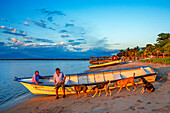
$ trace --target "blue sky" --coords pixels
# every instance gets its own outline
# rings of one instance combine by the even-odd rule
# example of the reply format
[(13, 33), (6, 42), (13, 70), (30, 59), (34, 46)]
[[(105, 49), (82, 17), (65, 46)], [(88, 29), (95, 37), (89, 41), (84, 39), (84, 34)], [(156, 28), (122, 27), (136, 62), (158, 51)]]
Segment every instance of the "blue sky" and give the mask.
[(170, 16), (170, 1), (168, 0), (97, 0), (31, 0), (27, 1), (23, 0), (0, 0), (0, 58), (87, 58), (93, 56), (112, 55), (120, 49), (125, 49), (128, 47), (132, 48), (136, 46), (143, 47), (148, 43), (152, 44), (156, 42), (157, 36), (160, 33), (168, 33), (170, 30), (170, 24), (169, 20)]

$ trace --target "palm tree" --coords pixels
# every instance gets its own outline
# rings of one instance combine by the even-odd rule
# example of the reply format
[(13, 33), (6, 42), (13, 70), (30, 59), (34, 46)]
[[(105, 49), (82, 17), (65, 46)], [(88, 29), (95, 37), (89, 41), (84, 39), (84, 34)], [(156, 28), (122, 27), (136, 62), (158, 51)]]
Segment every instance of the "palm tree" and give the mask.
[(137, 59), (136, 60), (137, 55), (138, 50), (139, 52), (139, 47), (138, 46), (134, 48), (135, 56), (136, 61)]

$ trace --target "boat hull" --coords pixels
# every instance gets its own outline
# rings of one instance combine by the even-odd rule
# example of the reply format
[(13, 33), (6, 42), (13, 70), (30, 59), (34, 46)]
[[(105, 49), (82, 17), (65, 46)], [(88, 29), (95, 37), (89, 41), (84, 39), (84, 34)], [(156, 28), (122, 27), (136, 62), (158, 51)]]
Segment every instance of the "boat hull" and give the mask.
[[(66, 88), (65, 91), (66, 95), (73, 94), (75, 94), (74, 87), (72, 86), (82, 84), (87, 86), (88, 88), (87, 92), (90, 92), (93, 86), (107, 81), (108, 80), (112, 82), (112, 83), (119, 80), (127, 78), (133, 76), (133, 73), (135, 73), (135, 84), (139, 84), (143, 83), (138, 80), (142, 77), (144, 77), (147, 81), (152, 82), (154, 82), (156, 78), (157, 72), (153, 70), (150, 66), (141, 66), (143, 67), (138, 67), (122, 69), (115, 70), (101, 71), (97, 72), (83, 73), (68, 75), (66, 75), (66, 80), (65, 84)], [(27, 78), (19, 78), (15, 81), (17, 81), (24, 85), (31, 93), (36, 94), (54, 95), (56, 94), (55, 92), (54, 81), (52, 77), (53, 76), (49, 76), (52, 78), (48, 79), (40, 79), (40, 82), (43, 82), (38, 85), (37, 85), (34, 83), (28, 82), (31, 81), (31, 77)], [(59, 96), (63, 94), (62, 89), (63, 88), (59, 88), (58, 92)], [(112, 86), (114, 87), (110, 87), (110, 89), (113, 89), (117, 87)], [(133, 84), (128, 84), (128, 86), (132, 85)]]
[[(55, 88), (54, 86), (48, 86), (38, 85), (32, 84), (21, 82), (20, 83), (26, 87), (31, 93), (38, 95), (44, 95), (42, 94), (47, 95), (56, 95)], [(67, 95), (74, 94), (76, 93), (73, 86), (71, 87), (65, 87), (65, 94)], [(143, 77), (150, 82), (154, 82), (156, 77), (156, 75), (151, 75), (153, 76)], [(59, 88), (58, 93), (59, 95), (63, 95), (63, 93), (62, 88)], [(87, 86), (88, 88), (87, 92), (91, 92), (93, 90), (91, 90), (93, 86), (93, 85), (91, 86)], [(141, 84), (142, 84), (142, 82), (136, 79), (135, 82), (136, 85)], [(109, 89), (114, 89), (120, 87), (118, 86), (114, 87), (113, 85), (113, 87), (109, 87)], [(128, 84), (127, 86), (132, 86), (132, 84)]]

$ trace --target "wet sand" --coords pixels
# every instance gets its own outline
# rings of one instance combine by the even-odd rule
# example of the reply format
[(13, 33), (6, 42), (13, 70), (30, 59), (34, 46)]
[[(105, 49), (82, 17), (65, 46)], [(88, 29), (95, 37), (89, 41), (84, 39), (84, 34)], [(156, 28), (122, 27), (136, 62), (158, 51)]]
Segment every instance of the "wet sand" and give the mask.
[[(128, 68), (142, 66), (149, 65), (157, 71), (158, 73), (156, 80), (153, 84), (156, 89), (155, 92), (149, 93), (145, 92), (144, 94), (139, 94), (142, 89), (142, 85), (138, 85), (136, 90), (135, 92), (131, 91), (130, 92), (123, 88), (121, 92), (117, 94), (118, 89), (110, 90), (112, 91), (112, 95), (107, 97), (105, 97), (105, 93), (103, 90), (100, 97), (97, 96), (92, 99), (93, 92), (88, 93), (87, 98), (83, 98), (83, 94), (82, 93), (81, 98), (75, 99), (75, 95), (67, 95), (65, 99), (61, 97), (57, 100), (55, 100), (55, 96), (42, 96), (35, 98), (33, 98), (25, 102), (8, 109), (4, 112), (11, 113), (23, 113), (21, 112), (28, 113), (75, 113), (73, 112), (80, 113), (102, 113), (125, 112), (129, 113), (134, 112), (134, 113), (141, 112), (149, 113), (152, 112), (156, 113), (163, 112), (168, 113), (170, 110), (170, 87), (169, 89), (170, 83), (170, 65), (157, 64), (149, 63), (143, 63), (135, 62), (133, 63), (111, 66), (103, 68), (100, 68), (88, 70), (86, 72), (98, 71), (115, 69)], [(133, 86), (128, 89), (133, 89)]]

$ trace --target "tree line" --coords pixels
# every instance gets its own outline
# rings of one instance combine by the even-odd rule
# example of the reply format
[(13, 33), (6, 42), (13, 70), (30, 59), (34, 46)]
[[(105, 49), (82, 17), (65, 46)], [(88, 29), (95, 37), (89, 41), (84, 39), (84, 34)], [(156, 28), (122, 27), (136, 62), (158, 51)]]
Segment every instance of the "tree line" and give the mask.
[(138, 58), (145, 58), (150, 56), (159, 57), (159, 55), (162, 55), (164, 53), (170, 53), (170, 33), (160, 33), (159, 35), (158, 33), (158, 38), (156, 39), (156, 43), (154, 44), (146, 44), (146, 47), (139, 48), (139, 46), (137, 46), (133, 48), (129, 48), (129, 47), (125, 50), (120, 50), (120, 52), (116, 55), (119, 57), (130, 58), (128, 59), (134, 60)]

